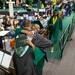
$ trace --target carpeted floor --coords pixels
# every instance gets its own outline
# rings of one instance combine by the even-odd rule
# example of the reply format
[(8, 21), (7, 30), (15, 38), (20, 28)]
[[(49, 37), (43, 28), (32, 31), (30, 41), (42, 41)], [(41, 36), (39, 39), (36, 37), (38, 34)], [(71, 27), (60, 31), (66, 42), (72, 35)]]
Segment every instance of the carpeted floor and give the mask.
[(75, 30), (72, 36), (72, 40), (68, 42), (64, 50), (62, 60), (58, 62), (58, 61), (53, 62), (49, 61), (48, 63), (46, 62), (44, 67), (43, 74), (44, 75), (75, 75)]

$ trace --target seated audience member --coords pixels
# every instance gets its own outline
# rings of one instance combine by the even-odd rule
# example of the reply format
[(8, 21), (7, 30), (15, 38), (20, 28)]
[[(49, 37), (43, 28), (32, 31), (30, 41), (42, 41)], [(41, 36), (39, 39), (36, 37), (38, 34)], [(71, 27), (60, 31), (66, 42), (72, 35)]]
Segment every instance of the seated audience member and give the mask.
[(19, 26), (22, 28), (24, 26), (24, 22), (26, 21), (23, 20), (19, 20)]
[(7, 27), (10, 27), (11, 26), (10, 19), (8, 15), (7, 15), (3, 18), (3, 22), (5, 30), (9, 28)]
[(19, 21), (15, 19), (14, 18), (13, 24), (15, 29), (18, 25)]
[(68, 1), (65, 5), (65, 7), (64, 7), (66, 11), (66, 16), (71, 15), (71, 7), (69, 2)]

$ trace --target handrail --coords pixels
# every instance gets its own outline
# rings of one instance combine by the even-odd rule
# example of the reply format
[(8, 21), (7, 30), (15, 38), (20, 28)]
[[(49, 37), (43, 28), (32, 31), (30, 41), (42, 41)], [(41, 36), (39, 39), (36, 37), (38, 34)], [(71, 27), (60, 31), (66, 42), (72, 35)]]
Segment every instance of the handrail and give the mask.
[[(63, 41), (63, 43), (60, 48), (63, 49), (65, 45), (68, 38), (69, 37), (71, 37), (69, 36), (73, 33), (72, 32), (73, 22), (74, 16), (72, 16), (72, 24), (69, 24), (63, 32), (61, 37), (59, 41), (59, 43), (62, 43), (62, 39)], [(64, 35), (68, 32), (67, 36)], [(63, 40), (64, 37), (66, 39)], [(71, 33), (69, 33), (70, 31)]]

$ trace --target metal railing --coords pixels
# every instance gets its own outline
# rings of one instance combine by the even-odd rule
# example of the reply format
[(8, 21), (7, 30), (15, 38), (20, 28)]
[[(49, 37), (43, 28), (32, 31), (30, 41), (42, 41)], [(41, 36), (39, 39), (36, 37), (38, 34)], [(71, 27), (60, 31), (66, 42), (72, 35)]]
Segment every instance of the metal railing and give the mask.
[(61, 51), (62, 50), (63, 50), (68, 39), (72, 37), (71, 36), (73, 32), (75, 25), (74, 26), (75, 20), (73, 15), (72, 22), (73, 23), (68, 25), (70, 26), (67, 26), (63, 34), (62, 33), (62, 38), (61, 36), (59, 43)]

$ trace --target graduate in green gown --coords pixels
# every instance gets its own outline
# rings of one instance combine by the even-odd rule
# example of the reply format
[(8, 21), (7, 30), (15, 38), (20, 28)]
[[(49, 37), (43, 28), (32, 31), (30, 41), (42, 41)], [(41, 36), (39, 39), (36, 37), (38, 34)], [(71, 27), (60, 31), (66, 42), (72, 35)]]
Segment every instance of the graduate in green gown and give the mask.
[(49, 32), (49, 39), (51, 39), (53, 34), (55, 31), (55, 24), (57, 20), (57, 14), (54, 10), (53, 15), (48, 22), (48, 27), (47, 28)]
[(53, 15), (50, 20), (49, 23), (48, 27), (49, 33), (49, 39), (51, 39), (53, 43), (56, 43), (58, 40), (60, 36), (59, 36), (61, 31), (59, 30), (62, 30), (62, 21), (61, 17), (58, 16), (58, 11), (54, 11)]

